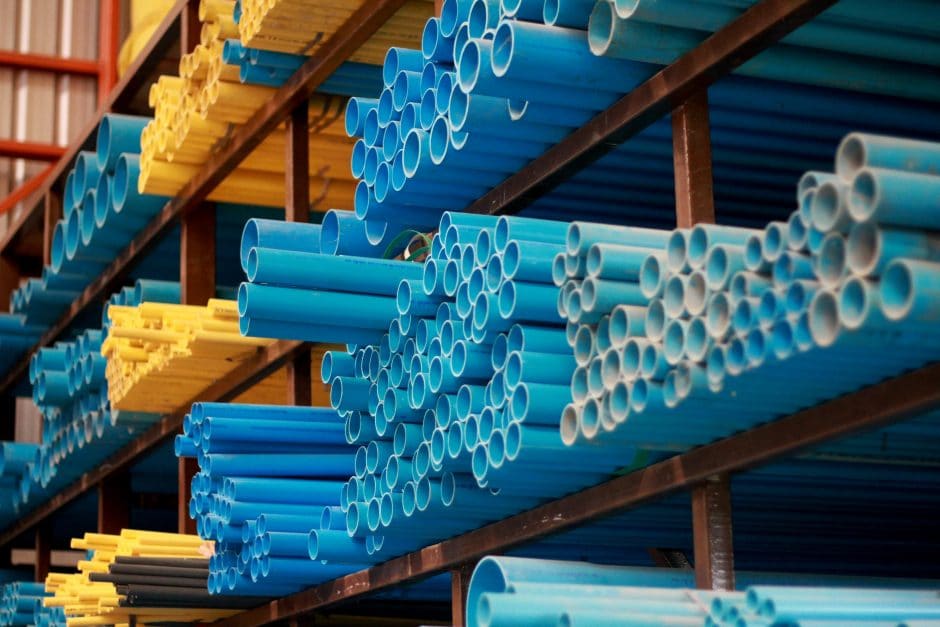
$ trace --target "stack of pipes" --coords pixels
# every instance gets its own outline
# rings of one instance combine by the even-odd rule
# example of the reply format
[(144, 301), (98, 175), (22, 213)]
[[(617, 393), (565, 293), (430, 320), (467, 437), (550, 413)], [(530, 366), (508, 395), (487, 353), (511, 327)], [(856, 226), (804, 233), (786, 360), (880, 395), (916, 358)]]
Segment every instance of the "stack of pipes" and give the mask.
[[(563, 249), (568, 225), (546, 221), (446, 213), (430, 246), (430, 258), (423, 264), (358, 257), (347, 236), (358, 231), (325, 222), (320, 228), (255, 221), (247, 226), (241, 248), (250, 281), (239, 288), (239, 318), (245, 334), (278, 332), (310, 341), (352, 342), (349, 352), (327, 352), (320, 373), (331, 388), (331, 404), (344, 419), (347, 442), (357, 445), (355, 473), (344, 485), (339, 511), (330, 511), (331, 529), (344, 527), (361, 549), (344, 557), (353, 565), (375, 561), (472, 528), (606, 478), (611, 470), (635, 463), (635, 451), (630, 447), (587, 444), (585, 448), (565, 449), (556, 428), (570, 394), (568, 386), (575, 364), (557, 308), (559, 289), (552, 284), (552, 259)], [(568, 464), (569, 472), (547, 484), (536, 478), (555, 464)], [(311, 241), (319, 233), (319, 245)]]
[[(672, 569), (610, 566), (578, 562), (550, 561), (508, 557), (485, 557), (476, 565), (467, 596), (466, 624), (481, 627), (495, 626), (516, 627), (537, 624), (571, 626), (620, 626), (661, 625), (699, 627), (745, 627), (803, 625), (837, 626), (846, 624), (897, 627), (932, 622), (940, 613), (940, 603), (935, 590), (919, 589), (932, 585), (929, 581), (856, 578), (840, 581), (828, 576), (808, 577), (759, 573), (740, 573), (742, 592), (691, 590), (692, 572)], [(772, 584), (768, 582), (802, 578), (795, 586)]]
[[(337, 565), (326, 555), (312, 560), (307, 547), (311, 531), (319, 528), (324, 510), (337, 509), (343, 479), (353, 468), (353, 450), (345, 441), (342, 421), (334, 410), (325, 408), (196, 403), (183, 422), (184, 433), (175, 440), (177, 456), (196, 457), (201, 471), (193, 477), (189, 514), (196, 520), (199, 536), (216, 542), (216, 550), (209, 563), (208, 590), (213, 594), (283, 595), (349, 572), (351, 568), (342, 561)], [(339, 531), (329, 531), (330, 536), (347, 555), (356, 548), (355, 541)]]
[(38, 459), (39, 445), (22, 442), (0, 442), (0, 505), (0, 517), (6, 520), (15, 516), (24, 501), (23, 494), (29, 491), (28, 484), (24, 489), (23, 482), (32, 482), (31, 466)]
[[(440, 16), (425, 23), (421, 51), (391, 48), (384, 66), (385, 89), (378, 99), (351, 99), (347, 115), (347, 132), (358, 140), (352, 152), (352, 173), (360, 179), (355, 205), (358, 217), (431, 228), (442, 210), (460, 210), (657, 71), (654, 65), (591, 54), (586, 30), (591, 3), (447, 0)], [(717, 195), (725, 212), (739, 220), (754, 220), (754, 198), (762, 198), (770, 208), (786, 199), (786, 178), (829, 149), (829, 145), (850, 129), (845, 120), (879, 132), (914, 130), (936, 138), (940, 127), (929, 106), (869, 95), (861, 97), (836, 90), (808, 89), (788, 83), (734, 77), (711, 87), (709, 94)], [(668, 224), (674, 213), (671, 130), (667, 119), (656, 123), (534, 204), (529, 214), (568, 220), (575, 211), (653, 225)], [(909, 82), (886, 67), (859, 56), (852, 63), (859, 80), (839, 81), (839, 72), (825, 72), (835, 77), (828, 86), (903, 95)], [(939, 92), (929, 67), (912, 65), (904, 71), (930, 77), (912, 87), (924, 99), (935, 101)], [(868, 55), (867, 37), (881, 36), (870, 28), (852, 44)], [(684, 19), (696, 20), (697, 12), (680, 6), (676, 11)], [(935, 43), (915, 54), (936, 60)], [(621, 205), (625, 196), (632, 198), (629, 209)], [(858, 35), (850, 25), (842, 30)], [(866, 10), (854, 4), (850, 11)]]
[[(798, 186), (799, 207), (786, 222), (772, 222), (763, 230), (704, 225), (673, 232), (663, 250), (649, 254), (624, 248), (617, 236), (584, 252), (583, 273), (564, 274), (563, 303), (579, 367), (571, 381), (572, 400), (562, 420), (561, 433), (566, 444), (606, 439), (655, 448), (693, 446), (812, 405), (919, 366), (940, 356), (937, 309), (931, 305), (940, 294), (940, 224), (936, 217), (936, 199), (940, 190), (940, 144), (854, 133), (845, 138), (836, 155), (836, 173), (808, 172)], [(621, 275), (615, 289), (640, 293), (637, 301), (613, 308), (608, 319), (583, 318), (585, 299), (594, 299), (593, 282), (610, 260)], [(935, 455), (913, 441), (896, 451), (872, 440), (866, 454)], [(574, 223), (569, 234), (569, 251), (583, 225)], [(648, 308), (634, 306), (648, 298)]]
[[(244, 124), (271, 99), (276, 89), (299, 65), (301, 57), (249, 49), (237, 42), (237, 28), (232, 17), (236, 2), (225, 0), (203, 0), (200, 5), (200, 17), (204, 23), (199, 46), (181, 58), (178, 76), (163, 76), (150, 88), (149, 103), (155, 110), (154, 118), (141, 137), (141, 174), (139, 188), (142, 192), (174, 195), (199, 171), (213, 150), (227, 142), (233, 130)], [(354, 184), (345, 166), (352, 146), (339, 121), (346, 98), (319, 94), (310, 99), (310, 155), (313, 174), (310, 178), (311, 209), (351, 206)], [(285, 132), (283, 125), (268, 136), (209, 196), (210, 200), (246, 202), (273, 207), (283, 207)], [(376, 81), (375, 71), (360, 64), (345, 64), (321, 88), (321, 93), (366, 94), (373, 93)]]
[(23, 314), (0, 313), (0, 372), (6, 372), (8, 368), (18, 361), (25, 352), (37, 343), (41, 335), (45, 330), (45, 325), (28, 325)]
[(167, 201), (164, 197), (144, 196), (137, 194), (137, 165), (141, 132), (148, 118), (106, 113), (98, 129), (96, 151), (79, 152), (75, 165), (66, 178), (62, 202), (63, 216), (54, 227), (50, 265), (43, 268), (42, 278), (32, 278), (11, 294), (10, 312), (23, 314), (27, 324), (46, 326), (56, 321), (64, 310), (84, 289), (92, 277), (98, 274)]
[(47, 596), (44, 584), (28, 582), (14, 582), (4, 584), (0, 590), (0, 627), (36, 625), (42, 612), (42, 599)]
[(257, 606), (264, 600), (256, 597), (225, 598), (211, 597), (206, 589), (206, 582), (209, 576), (208, 558), (145, 557), (133, 556), (116, 556), (114, 562), (108, 565), (108, 572), (90, 572), (89, 576), (90, 582), (106, 582), (114, 584), (118, 594), (123, 597), (119, 602), (120, 607), (134, 608), (135, 612), (147, 613), (158, 607), (163, 612), (177, 610), (180, 616), (209, 609), (220, 610), (217, 616), (222, 617), (235, 613), (238, 609)]
[[(139, 434), (159, 418), (159, 414), (144, 410), (139, 412), (113, 411), (109, 402), (105, 370), (105, 358), (99, 351), (108, 334), (108, 324), (106, 319), (101, 329), (85, 329), (74, 342), (58, 342), (53, 346), (40, 349), (30, 359), (29, 376), (33, 389), (33, 397), (43, 416), (43, 441), (20, 491), (21, 505), (36, 504), (77, 477)], [(139, 279), (135, 284), (112, 295), (104, 311), (112, 304), (137, 305), (141, 302), (172, 302), (180, 297), (178, 284), (161, 281)]]
[[(180, 603), (176, 606), (166, 602), (145, 606), (134, 603), (136, 593), (143, 593), (148, 600), (154, 600), (153, 590), (145, 584), (134, 586), (137, 590), (125, 589), (126, 584), (117, 585), (108, 577), (99, 576), (109, 573), (119, 558), (130, 557), (140, 558), (183, 559), (196, 570), (205, 568), (207, 561), (204, 552), (212, 550), (212, 543), (206, 543), (197, 536), (127, 529), (123, 529), (119, 535), (87, 533), (81, 538), (72, 538), (71, 547), (88, 551), (88, 557), (78, 563), (78, 572), (74, 574), (51, 573), (46, 580), (46, 589), (54, 595), (44, 600), (45, 606), (63, 608), (69, 625), (124, 625), (133, 616), (143, 623), (190, 622), (210, 621), (236, 613), (238, 609), (220, 608), (207, 599), (204, 605), (188, 603), (185, 594), (179, 593)], [(164, 592), (178, 592), (183, 585), (177, 585)], [(173, 595), (158, 595), (169, 601)]]
[[(238, 67), (239, 77), (242, 83), (276, 88), (282, 86), (306, 60), (306, 56), (245, 47), (237, 39), (229, 39), (224, 42), (222, 50), (222, 59), (224, 64)], [(377, 93), (381, 90), (381, 68), (375, 65), (361, 63), (345, 62), (316, 89), (319, 93), (340, 96), (352, 96)]]
[[(940, 93), (940, 79), (936, 74), (940, 61), (940, 6), (918, 2), (904, 11), (890, 11), (862, 0), (851, 0), (832, 8), (787, 36), (779, 43), (734, 69), (738, 74), (775, 80), (935, 101)], [(598, 0), (591, 11), (586, 11), (583, 1), (548, 0), (543, 11), (546, 18), (554, 11), (555, 24), (585, 30), (591, 52), (609, 60), (624, 60), (667, 65), (746, 11), (756, 0), (722, 0), (705, 7), (695, 6), (687, 0)], [(513, 33), (498, 31), (494, 34), (494, 49), (506, 51), (501, 58), (507, 60), (514, 54), (501, 46), (514, 41)], [(495, 67), (501, 67), (500, 58), (494, 55)], [(544, 61), (553, 59), (549, 52)]]
[[(42, 447), (32, 474), (37, 487), (49, 489), (55, 479), (58, 486), (62, 480), (58, 476), (61, 468), (70, 478), (95, 463), (109, 452), (130, 440), (139, 431), (118, 427), (113, 423), (108, 406), (106, 384), (104, 375), (105, 361), (100, 352), (104, 331), (88, 329), (80, 334), (75, 342), (58, 342), (54, 346), (40, 349), (30, 360), (30, 381), (33, 386), (33, 399), (43, 415)], [(148, 414), (139, 416), (143, 424), (150, 424), (157, 416)]]
[[(235, 16), (240, 39), (243, 44), (257, 49), (302, 55), (313, 55), (350, 16), (364, 4), (364, 0), (338, 3), (327, 0), (278, 0), (274, 2), (259, 0), (241, 0)], [(431, 0), (408, 0), (375, 33), (350, 56), (350, 61), (367, 64), (379, 65), (389, 47), (414, 45), (418, 43), (417, 30), (424, 21), (433, 15), (434, 7)]]
[(259, 348), (270, 345), (274, 340), (263, 338), (246, 338), (239, 334), (237, 302), (211, 299), (205, 307), (152, 302), (145, 302), (135, 307), (110, 306), (107, 314), (110, 320), (109, 334), (101, 346), (101, 353), (107, 360), (106, 371), (108, 396), (113, 409), (165, 413), (174, 410), (245, 360), (254, 356)]
[[(174, 282), (141, 279), (113, 295), (104, 309), (104, 322), (101, 329), (86, 329), (73, 342), (58, 342), (53, 346), (40, 349), (32, 356), (29, 366), (29, 378), (33, 388), (33, 397), (43, 416), (42, 443), (30, 458), (14, 494), (14, 512), (21, 511), (24, 506), (37, 504), (91, 468), (158, 420), (160, 415), (148, 407), (137, 411), (120, 410), (110, 405), (105, 373), (106, 360), (100, 349), (110, 331), (107, 313), (110, 306), (136, 307), (143, 303), (179, 303), (180, 285)], [(220, 294), (234, 296), (232, 288), (220, 288)]]

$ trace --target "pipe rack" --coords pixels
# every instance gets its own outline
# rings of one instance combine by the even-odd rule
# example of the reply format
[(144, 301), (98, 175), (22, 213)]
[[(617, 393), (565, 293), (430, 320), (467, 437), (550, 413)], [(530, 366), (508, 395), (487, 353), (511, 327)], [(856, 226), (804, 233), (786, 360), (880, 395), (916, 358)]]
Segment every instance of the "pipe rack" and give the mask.
[[(462, 624), (461, 591), (465, 592), (466, 565), (484, 554), (500, 551), (616, 511), (684, 490), (694, 490), (693, 507), (696, 523), (696, 547), (709, 541), (720, 550), (703, 551), (697, 560), (699, 585), (718, 585), (730, 560), (719, 551), (730, 546), (730, 532), (703, 512), (711, 502), (728, 514), (727, 491), (702, 489), (712, 477), (723, 477), (852, 433), (909, 417), (940, 405), (940, 390), (936, 389), (940, 366), (933, 365), (757, 428), (724, 439), (474, 531), (232, 617), (224, 625), (256, 625), (294, 617), (331, 604), (437, 572), (453, 570), (455, 624)], [(705, 88), (734, 67), (834, 4), (836, 0), (765, 0), (636, 89), (474, 203), (469, 210), (478, 213), (511, 213), (543, 194), (642, 128), (675, 109), (673, 120), (679, 226), (690, 226), (699, 221), (714, 221), (708, 139)], [(379, 0), (346, 21), (333, 38), (282, 87), (256, 118), (234, 135), (230, 146), (207, 162), (200, 172), (135, 239), (73, 305), (43, 343), (50, 343), (86, 306), (111, 289), (131, 263), (179, 218), (194, 213), (213, 187), (296, 108), (305, 108), (305, 98), (365, 39), (402, 5), (404, 0)], [(178, 432), (187, 402), (109, 460), (0, 535), (0, 546), (11, 541)], [(280, 341), (265, 349), (201, 395), (199, 400), (226, 400), (305, 350), (301, 342)], [(165, 37), (186, 7), (182, 0), (155, 38)], [(8, 391), (25, 370), (25, 364), (0, 382), (0, 391)], [(29, 218), (29, 214), (0, 246), (4, 253)], [(305, 192), (288, 184), (289, 201)]]

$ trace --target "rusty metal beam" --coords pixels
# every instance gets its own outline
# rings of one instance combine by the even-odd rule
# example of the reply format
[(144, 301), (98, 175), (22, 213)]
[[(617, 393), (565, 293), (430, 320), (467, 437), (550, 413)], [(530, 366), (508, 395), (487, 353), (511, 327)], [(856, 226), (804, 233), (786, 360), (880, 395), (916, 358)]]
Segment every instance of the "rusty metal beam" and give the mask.
[(694, 548), (694, 564), (697, 588), (713, 590), (734, 590), (734, 570), (731, 505), (730, 494), (730, 476), (725, 474), (709, 478), (692, 489), (692, 520)]
[(470, 582), (476, 562), (463, 564), (451, 570), (451, 610), (452, 616), (451, 620), (453, 627), (469, 627), (466, 623), (466, 607)]
[(20, 271), (18, 266), (5, 257), (0, 256), (0, 307), (4, 311), (9, 309), (10, 294), (19, 287), (20, 280)]
[(130, 475), (129, 468), (125, 467), (119, 471), (113, 472), (97, 484), (98, 502), (98, 508), (97, 529), (98, 533), (113, 534), (119, 534), (122, 529), (129, 527), (130, 521), (131, 497)]
[(299, 616), (335, 603), (453, 568), (492, 553), (500, 553), (519, 545), (701, 485), (713, 477), (744, 470), (795, 454), (819, 444), (916, 415), (940, 406), (940, 364), (934, 364), (753, 429), (698, 448), (448, 540), (272, 602), (217, 623), (217, 627), (245, 627), (266, 624)]
[(43, 201), (43, 265), (51, 264), (51, 251), (55, 225), (63, 217), (62, 197), (56, 190), (50, 189), (45, 195)]
[(512, 213), (520, 210), (611, 150), (705, 89), (717, 80), (834, 4), (837, 0), (763, 0), (652, 77), (472, 204), (466, 211), (493, 214)]
[(287, 120), (287, 139), (285, 146), (285, 220), (292, 222), (308, 222), (310, 201), (309, 186), (309, 133), (308, 100), (304, 101), (292, 110)]
[(35, 530), (34, 536), (35, 540), (34, 545), (35, 554), (34, 563), (34, 576), (33, 580), (36, 582), (44, 582), (50, 570), (51, 556), (51, 540), (50, 528), (48, 524), (40, 524)]
[(180, 56), (193, 52), (200, 42), (201, 26), (201, 22), (198, 15), (198, 8), (199, 4), (198, 0), (190, 0), (183, 8), (179, 16), (180, 22)]
[(707, 90), (692, 96), (684, 103), (675, 109), (672, 114), (673, 152), (677, 223), (678, 228), (689, 228), (699, 223), (715, 223), (715, 218), (708, 99)]
[[(216, 208), (214, 203), (203, 203), (197, 209), (186, 215), (181, 222), (180, 241), (180, 272), (181, 304), (203, 306), (215, 296), (216, 284)], [(189, 514), (189, 506), (192, 478), (198, 471), (198, 465), (195, 459), (180, 457), (178, 461), (178, 488), (177, 499), (178, 529), (179, 533), (196, 534), (196, 524)]]

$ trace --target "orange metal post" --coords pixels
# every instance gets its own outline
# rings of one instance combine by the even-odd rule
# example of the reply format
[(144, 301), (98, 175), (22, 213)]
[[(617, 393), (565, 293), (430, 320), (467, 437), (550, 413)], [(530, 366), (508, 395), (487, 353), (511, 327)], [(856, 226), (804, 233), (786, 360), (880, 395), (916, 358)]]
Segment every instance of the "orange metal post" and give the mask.
[(98, 107), (103, 107), (111, 90), (117, 82), (117, 67), (116, 63), (120, 44), (119, 38), (120, 28), (120, 0), (99, 0), (99, 39), (98, 62)]

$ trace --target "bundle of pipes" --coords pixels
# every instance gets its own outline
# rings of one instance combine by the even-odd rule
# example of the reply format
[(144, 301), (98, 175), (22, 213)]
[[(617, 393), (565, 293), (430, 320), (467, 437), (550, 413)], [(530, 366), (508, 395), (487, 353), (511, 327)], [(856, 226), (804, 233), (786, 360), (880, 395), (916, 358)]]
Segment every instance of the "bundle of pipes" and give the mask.
[[(629, 447), (566, 449), (556, 434), (559, 417), (570, 396), (568, 384), (575, 365), (556, 306), (559, 290), (551, 284), (551, 260), (564, 246), (566, 223), (446, 213), (430, 246), (431, 258), (422, 266), (406, 262), (356, 257), (356, 221), (343, 228), (327, 220), (321, 227), (254, 221), (247, 226), (241, 249), (249, 280), (238, 289), (241, 324), (245, 334), (276, 332), (312, 341), (347, 341), (351, 351), (326, 353), (321, 370), (323, 381), (331, 385), (331, 404), (344, 417), (347, 442), (358, 445), (355, 474), (345, 485), (339, 512), (331, 512), (333, 528), (345, 528), (359, 548), (343, 557), (354, 565), (373, 562), (499, 518), (607, 477), (611, 470), (634, 463), (634, 450)], [(536, 479), (549, 465), (569, 464), (571, 472), (549, 484)]]
[[(808, 172), (798, 184), (798, 207), (787, 222), (772, 222), (763, 230), (704, 225), (673, 232), (663, 250), (648, 253), (657, 242), (625, 237), (606, 226), (572, 223), (566, 254), (556, 259), (556, 279), (564, 284), (559, 310), (566, 315), (578, 368), (571, 380), (572, 401), (560, 423), (562, 439), (569, 444), (597, 439), (655, 448), (691, 447), (814, 404), (919, 366), (940, 356), (937, 309), (931, 305), (940, 294), (940, 236), (935, 203), (940, 191), (940, 144), (853, 133), (845, 138), (836, 154), (836, 173)], [(907, 457), (936, 456), (936, 452), (915, 441), (885, 444), (871, 440), (864, 454)]]
[[(781, 42), (734, 69), (735, 73), (776, 80), (935, 101), (940, 97), (940, 7), (933, 3), (909, 0), (892, 10), (861, 0), (851, 0), (839, 4), (784, 38)], [(686, 0), (599, 0), (588, 14), (581, 0), (550, 0), (545, 4), (544, 17), (556, 25), (586, 30), (590, 51), (610, 62), (625, 60), (666, 65), (703, 41), (712, 33), (738, 17), (754, 4), (756, 0), (720, 0), (705, 6)], [(515, 43), (514, 33), (496, 30), (493, 49), (502, 51), (502, 56), (494, 55), (494, 68), (521, 51), (511, 51), (502, 45)], [(595, 81), (599, 85), (610, 84), (609, 75)], [(555, 55), (549, 52), (542, 61), (551, 64)]]
[(105, 372), (108, 384), (107, 392), (112, 409), (164, 413), (172, 411), (202, 391), (213, 382), (256, 354), (258, 348), (270, 345), (274, 340), (243, 337), (239, 332), (237, 302), (211, 298), (205, 307), (151, 302), (145, 302), (136, 307), (109, 306), (107, 314), (110, 320), (109, 334), (101, 346), (101, 352), (107, 361)]
[[(306, 60), (305, 56), (244, 47), (237, 39), (225, 40), (222, 50), (222, 60), (224, 64), (238, 66), (239, 76), (242, 83), (276, 88), (282, 86)], [(342, 96), (353, 96), (379, 93), (382, 87), (381, 67), (362, 63), (345, 62), (317, 88), (318, 93)]]
[[(51, 573), (46, 580), (46, 589), (54, 595), (44, 600), (45, 607), (63, 607), (69, 626), (90, 625), (125, 625), (133, 615), (139, 623), (194, 622), (210, 621), (236, 613), (240, 605), (221, 608), (207, 599), (205, 604), (193, 604), (187, 600), (187, 593), (192, 587), (182, 581), (183, 573), (174, 573), (175, 586), (167, 586), (167, 577), (155, 584), (116, 584), (106, 574), (122, 560), (128, 557), (152, 559), (158, 557), (157, 565), (169, 560), (188, 569), (189, 578), (198, 577), (198, 571), (204, 572), (208, 561), (203, 552), (212, 550), (212, 543), (205, 543), (197, 536), (125, 529), (118, 535), (86, 533), (83, 538), (73, 538), (71, 548), (87, 550), (90, 557), (78, 563), (78, 574)], [(174, 598), (179, 598), (179, 605), (165, 606), (164, 602)], [(136, 600), (154, 601), (153, 605), (139, 605)], [(158, 592), (154, 587), (165, 588)]]
[[(199, 171), (212, 151), (227, 141), (234, 129), (246, 122), (271, 99), (276, 89), (299, 65), (294, 55), (272, 53), (245, 48), (236, 40), (237, 30), (232, 19), (235, 3), (227, 0), (202, 0), (199, 14), (204, 23), (200, 43), (193, 52), (181, 57), (178, 77), (163, 76), (150, 88), (149, 103), (155, 110), (154, 118), (141, 135), (141, 175), (138, 188), (141, 192), (174, 195)], [(337, 70), (310, 101), (310, 155), (312, 171), (317, 174), (310, 177), (311, 209), (352, 206), (354, 184), (345, 166), (350, 154), (351, 144), (338, 121), (346, 98), (320, 94), (372, 94), (376, 88), (376, 72), (358, 64), (346, 64)], [(283, 125), (272, 133), (208, 195), (210, 200), (245, 202), (282, 208), (284, 195), (284, 161), (286, 134)]]
[(42, 599), (47, 596), (44, 584), (29, 582), (14, 582), (3, 585), (0, 589), (0, 627), (36, 625), (39, 617), (43, 610)]
[(43, 267), (42, 278), (31, 278), (11, 294), (10, 312), (24, 314), (26, 324), (46, 326), (54, 322), (90, 282), (134, 236), (139, 228), (148, 222), (167, 199), (160, 197), (142, 196), (137, 193), (137, 166), (140, 134), (149, 118), (112, 114), (105, 114), (98, 129), (96, 151), (79, 152), (75, 165), (66, 178), (62, 202), (63, 216), (54, 227), (50, 265)]
[[(210, 596), (206, 588), (209, 571), (207, 558), (186, 558), (117, 556), (106, 572), (91, 572), (89, 576), (90, 582), (106, 582), (114, 584), (118, 595), (125, 597), (119, 600), (120, 607), (134, 608), (135, 613), (143, 608), (159, 608), (163, 611), (177, 609), (182, 614), (202, 609), (220, 609), (219, 617), (234, 613), (237, 609), (257, 606), (265, 600), (257, 597), (220, 598)], [(148, 609), (142, 609), (145, 614)]]
[[(366, 0), (339, 2), (328, 0), (240, 0), (234, 17), (241, 42), (246, 46), (264, 50), (313, 56)], [(409, 0), (388, 19), (369, 40), (360, 46), (350, 57), (351, 61), (379, 66), (389, 47), (415, 45), (419, 43), (417, 32), (423, 22), (435, 13), (432, 0)]]
[(902, 627), (910, 621), (931, 621), (940, 615), (940, 603), (935, 590), (912, 589), (910, 580), (859, 579), (855, 582), (830, 583), (831, 578), (822, 576), (799, 586), (766, 585), (761, 580), (774, 579), (774, 575), (743, 573), (741, 592), (689, 590), (692, 580), (691, 572), (672, 569), (609, 566), (578, 562), (550, 561), (508, 557), (484, 557), (476, 566), (470, 584), (466, 608), (466, 624), (476, 627), (523, 627), (528, 625), (605, 626), (687, 625), (691, 627), (780, 627), (809, 624), (834, 627), (848, 624)]
[(21, 442), (0, 442), (0, 519), (8, 519), (15, 516), (24, 500), (22, 495), (29, 492), (28, 486), (24, 488), (23, 483), (31, 481), (31, 466), (37, 459), (39, 445)]
[(45, 329), (45, 325), (27, 325), (25, 316), (21, 314), (0, 313), (0, 372), (4, 372), (21, 358), (26, 351), (36, 344)]
[[(22, 488), (23, 503), (36, 503), (93, 466), (155, 422), (160, 415), (150, 412), (111, 411), (105, 375), (106, 361), (100, 350), (109, 330), (107, 320), (100, 330), (87, 329), (73, 342), (58, 342), (55, 346), (40, 349), (30, 360), (29, 377), (33, 387), (33, 397), (43, 416), (43, 441), (30, 472), (29, 480), (36, 492), (30, 495), (28, 484)], [(113, 304), (136, 306), (143, 302), (179, 302), (179, 287), (176, 283), (141, 279), (111, 296), (105, 311)]]
[[(657, 71), (654, 65), (591, 55), (587, 31), (570, 28), (572, 14), (581, 15), (585, 29), (591, 3), (558, 1), (546, 2), (446, 0), (440, 17), (426, 22), (421, 51), (392, 48), (383, 67), (386, 88), (378, 99), (352, 99), (347, 110), (347, 133), (358, 138), (351, 161), (353, 175), (360, 179), (355, 205), (358, 217), (426, 228), (434, 226), (442, 210), (460, 210)], [(928, 105), (893, 99), (749, 78), (730, 78), (709, 89), (717, 197), (724, 212), (738, 220), (753, 220), (754, 197), (766, 201), (766, 218), (787, 199), (786, 180), (850, 130), (846, 120), (877, 132), (917, 131), (938, 138), (940, 124)], [(674, 219), (671, 129), (667, 119), (656, 123), (600, 161), (533, 204), (528, 214), (569, 220), (573, 212), (659, 226)], [(860, 64), (874, 84), (884, 78), (876, 65)], [(933, 80), (922, 84), (933, 101), (940, 93)], [(630, 208), (623, 208), (623, 197), (631, 197)], [(695, 9), (683, 13), (695, 20)]]
[[(324, 510), (337, 509), (343, 480), (353, 469), (353, 449), (345, 441), (342, 422), (336, 412), (328, 408), (196, 403), (184, 420), (184, 433), (176, 438), (176, 455), (196, 457), (201, 471), (192, 478), (192, 495), (189, 507), (201, 537), (216, 541), (216, 551), (209, 563), (208, 591), (213, 594), (283, 595), (349, 572), (352, 568), (343, 563), (336, 564), (324, 554), (312, 561), (308, 548), (309, 537), (319, 526)], [(329, 532), (343, 551), (350, 552), (355, 543), (342, 532)]]

